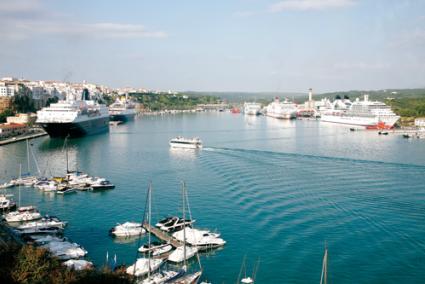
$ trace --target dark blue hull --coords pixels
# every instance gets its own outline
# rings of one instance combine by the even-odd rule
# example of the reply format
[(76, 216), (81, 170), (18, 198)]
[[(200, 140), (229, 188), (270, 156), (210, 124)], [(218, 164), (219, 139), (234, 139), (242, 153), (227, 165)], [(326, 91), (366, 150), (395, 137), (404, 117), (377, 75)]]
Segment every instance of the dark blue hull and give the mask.
[(129, 121), (134, 120), (135, 114), (126, 114), (128, 115), (120, 114), (114, 114), (109, 116), (110, 121), (120, 121), (125, 122)]
[(107, 132), (109, 131), (109, 119), (110, 118), (106, 117), (99, 118), (77, 123), (42, 123), (40, 124), (43, 128), (49, 135), (51, 137), (67, 137), (68, 135), (71, 137), (79, 137)]

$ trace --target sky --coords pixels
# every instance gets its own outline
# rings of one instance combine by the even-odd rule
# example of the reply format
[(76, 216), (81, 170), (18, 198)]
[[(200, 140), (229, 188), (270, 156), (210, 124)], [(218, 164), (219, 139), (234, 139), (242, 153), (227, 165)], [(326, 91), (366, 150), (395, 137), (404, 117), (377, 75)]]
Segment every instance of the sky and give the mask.
[(421, 0), (179, 0), (110, 0), (0, 0), (0, 77), (7, 76), (37, 80), (58, 80), (76, 82), (86, 81), (113, 87), (141, 87), (150, 89), (184, 91), (296, 92), (305, 92), (312, 87), (316, 92), (425, 87), (425, 1)]

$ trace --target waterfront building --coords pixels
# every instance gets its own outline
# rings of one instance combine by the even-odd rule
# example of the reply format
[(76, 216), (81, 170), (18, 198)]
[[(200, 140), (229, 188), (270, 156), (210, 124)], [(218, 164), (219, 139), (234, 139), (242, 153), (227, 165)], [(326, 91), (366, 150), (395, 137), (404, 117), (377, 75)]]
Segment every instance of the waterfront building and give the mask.
[(5, 138), (23, 134), (28, 130), (28, 126), (26, 124), (8, 123), (2, 123), (4, 124), (0, 124), (0, 138)]
[(19, 113), (14, 116), (9, 116), (5, 119), (7, 119), (7, 123), (12, 124), (30, 124), (35, 122), (36, 118), (36, 114), (34, 113)]
[(416, 118), (414, 123), (416, 127), (420, 128), (421, 129), (425, 129), (425, 117), (420, 117), (422, 118)]
[(12, 108), (12, 97), (6, 96), (0, 96), (0, 113), (4, 112), (4, 111)]

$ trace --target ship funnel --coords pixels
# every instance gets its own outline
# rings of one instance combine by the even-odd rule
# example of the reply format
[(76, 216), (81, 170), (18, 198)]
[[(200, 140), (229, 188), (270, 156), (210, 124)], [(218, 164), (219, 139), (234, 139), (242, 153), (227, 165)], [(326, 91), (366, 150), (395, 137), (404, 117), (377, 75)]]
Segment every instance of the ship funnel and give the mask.
[(309, 101), (311, 102), (312, 101), (312, 97), (313, 93), (312, 92), (312, 88), (310, 88), (309, 91)]
[(82, 100), (90, 100), (90, 96), (89, 91), (87, 88), (84, 88), (82, 94)]
[(367, 102), (368, 102), (369, 98), (369, 95), (365, 94), (364, 97), (364, 101)]

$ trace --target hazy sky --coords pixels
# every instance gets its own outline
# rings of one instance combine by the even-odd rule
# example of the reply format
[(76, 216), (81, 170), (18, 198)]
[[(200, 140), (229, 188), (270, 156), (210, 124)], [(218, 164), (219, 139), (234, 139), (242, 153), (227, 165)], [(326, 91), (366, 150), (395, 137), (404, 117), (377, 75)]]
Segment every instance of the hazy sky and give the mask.
[(166, 90), (233, 91), (278, 91), (305, 92), (310, 86), (318, 92), (355, 89), (408, 88), (425, 87), (425, 1), (391, 0), (245, 0), (136, 0), (132, 1), (78, 0), (0, 0), (0, 76), (10, 75), (32, 79), (49, 79), (73, 81), (85, 80), (114, 87), (130, 86)]

